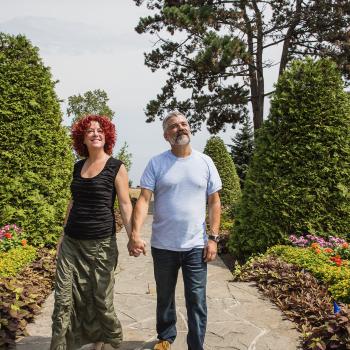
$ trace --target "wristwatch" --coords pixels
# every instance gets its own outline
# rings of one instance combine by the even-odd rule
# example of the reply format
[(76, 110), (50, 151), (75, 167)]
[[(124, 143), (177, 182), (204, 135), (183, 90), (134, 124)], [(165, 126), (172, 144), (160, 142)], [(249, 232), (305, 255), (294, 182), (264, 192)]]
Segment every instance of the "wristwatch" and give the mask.
[(208, 239), (213, 241), (217, 243), (221, 240), (220, 239), (219, 235), (210, 234), (209, 236), (208, 234)]

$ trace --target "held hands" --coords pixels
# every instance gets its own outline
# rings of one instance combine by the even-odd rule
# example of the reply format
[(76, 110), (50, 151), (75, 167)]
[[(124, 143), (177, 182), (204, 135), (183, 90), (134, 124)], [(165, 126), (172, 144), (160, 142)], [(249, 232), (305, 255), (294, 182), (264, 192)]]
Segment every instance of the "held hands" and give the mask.
[(146, 256), (146, 242), (140, 238), (138, 237), (132, 237), (134, 236), (130, 237), (127, 246), (129, 253), (130, 256), (138, 257), (142, 252), (144, 256), (145, 254)]
[(217, 243), (212, 240), (208, 240), (208, 243), (206, 247), (204, 247), (204, 251), (203, 256), (205, 262), (209, 262), (215, 260), (217, 255)]

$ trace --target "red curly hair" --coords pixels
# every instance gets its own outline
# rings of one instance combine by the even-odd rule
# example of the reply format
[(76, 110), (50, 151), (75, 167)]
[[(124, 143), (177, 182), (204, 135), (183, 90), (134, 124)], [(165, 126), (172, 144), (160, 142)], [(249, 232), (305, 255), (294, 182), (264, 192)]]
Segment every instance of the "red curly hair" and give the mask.
[(73, 147), (79, 156), (84, 157), (89, 157), (88, 149), (84, 143), (84, 138), (86, 130), (90, 127), (91, 122), (94, 121), (98, 122), (105, 135), (105, 140), (104, 151), (110, 156), (116, 141), (116, 135), (115, 126), (108, 117), (100, 115), (87, 115), (77, 121), (72, 125), (72, 129), (71, 134), (73, 142)]

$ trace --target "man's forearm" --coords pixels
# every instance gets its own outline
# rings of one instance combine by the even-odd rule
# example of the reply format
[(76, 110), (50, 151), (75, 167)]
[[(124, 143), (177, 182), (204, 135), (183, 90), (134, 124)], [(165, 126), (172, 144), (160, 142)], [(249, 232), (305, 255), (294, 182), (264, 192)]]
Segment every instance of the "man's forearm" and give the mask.
[(220, 227), (221, 209), (221, 203), (219, 197), (217, 196), (218, 197), (208, 201), (208, 214), (209, 220), (210, 232), (214, 234), (218, 234), (219, 232)]
[(140, 232), (147, 215), (149, 206), (149, 202), (141, 196), (136, 203), (134, 210), (132, 222), (133, 222), (132, 234), (130, 235), (134, 238), (140, 236)]

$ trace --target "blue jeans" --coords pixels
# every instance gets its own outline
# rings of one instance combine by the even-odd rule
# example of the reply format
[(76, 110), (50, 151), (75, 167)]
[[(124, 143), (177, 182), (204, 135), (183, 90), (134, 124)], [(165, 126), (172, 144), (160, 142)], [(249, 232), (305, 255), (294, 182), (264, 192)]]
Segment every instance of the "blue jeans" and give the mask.
[(203, 258), (203, 248), (196, 248), (189, 251), (182, 251), (182, 252), (159, 249), (152, 247), (152, 252), (154, 267), (154, 273), (157, 289), (157, 327), (158, 339), (167, 340), (172, 343), (175, 339), (177, 334), (176, 327), (176, 320), (175, 291), (179, 268), (181, 267), (183, 276), (188, 323), (188, 329), (187, 342), (189, 350), (204, 350), (203, 346), (206, 329), (207, 319), (206, 291), (207, 275), (207, 264)]

